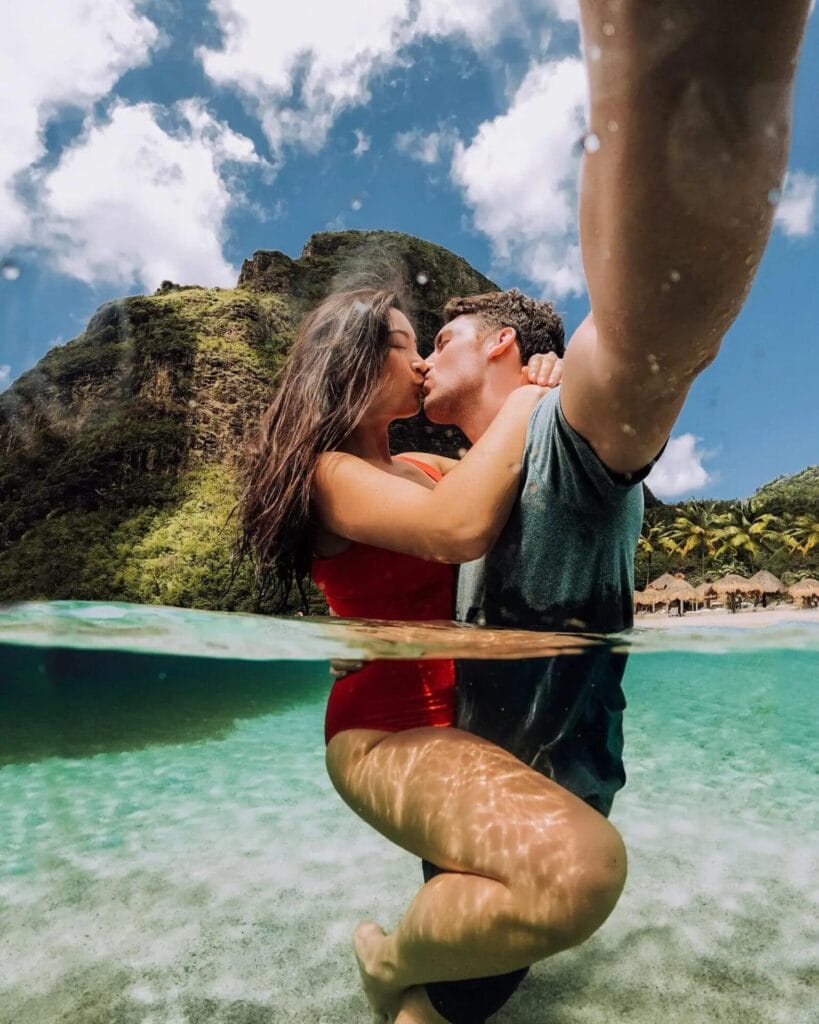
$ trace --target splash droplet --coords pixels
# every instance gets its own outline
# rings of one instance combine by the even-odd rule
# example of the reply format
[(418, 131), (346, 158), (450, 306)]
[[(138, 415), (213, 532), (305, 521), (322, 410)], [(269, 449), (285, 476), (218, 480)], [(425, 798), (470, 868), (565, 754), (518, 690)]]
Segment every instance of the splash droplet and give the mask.
[(360, 198), (354, 198), (351, 202), (350, 206), (353, 211), (361, 211), (363, 203)]
[(4, 259), (0, 264), (0, 274), (6, 281), (17, 281), (21, 275), (21, 268), (16, 262), (10, 259)]
[(782, 190), (779, 188), (773, 188), (768, 191), (767, 197), (768, 201), (771, 205), (777, 205), (780, 201), (782, 197)]
[(636, 436), (637, 431), (631, 425), (627, 423), (623, 423), (621, 427), (623, 433), (627, 436), (631, 437)]
[(593, 154), (599, 151), (601, 144), (599, 137), (593, 132), (588, 132), (583, 139), (583, 148), (586, 153)]
[(680, 272), (675, 269), (672, 269), (669, 274), (669, 277), (672, 283), (677, 283), (681, 280), (681, 276)]
[(615, 26), (611, 22), (607, 22), (602, 24), (602, 31), (605, 36), (610, 37), (614, 36), (615, 32)]
[(467, 452), (467, 448), (459, 448), (457, 454), (458, 459), (462, 459), (466, 456)]
[(428, 283), (429, 279), (428, 275), (424, 272), (419, 272), (416, 276), (416, 281), (420, 286), (424, 286)]
[(619, 123), (615, 120), (609, 120), (607, 123), (607, 130), (613, 133), (619, 131)]
[(602, 50), (600, 46), (596, 45), (592, 45), (588, 48), (587, 55), (589, 60), (595, 62), (599, 61), (602, 55)]

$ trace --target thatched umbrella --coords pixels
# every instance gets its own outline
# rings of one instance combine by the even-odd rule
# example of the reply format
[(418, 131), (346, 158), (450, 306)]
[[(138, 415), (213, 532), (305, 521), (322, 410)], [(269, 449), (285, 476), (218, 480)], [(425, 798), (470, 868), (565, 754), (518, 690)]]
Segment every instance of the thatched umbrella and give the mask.
[(698, 601), (710, 608), (710, 600), (715, 596), (715, 592), (711, 583), (705, 582), (694, 588)]
[(668, 573), (666, 573), (654, 581), (648, 584), (646, 591), (663, 591), (681, 582), (681, 579)]
[(788, 588), (788, 593), (798, 601), (803, 601), (805, 606), (811, 605), (814, 599), (819, 598), (819, 581), (813, 578), (806, 578)]
[(697, 595), (694, 587), (689, 583), (683, 579), (675, 579), (674, 586), (670, 585), (663, 593), (663, 597), (668, 603), (670, 613), (670, 607), (674, 602), (678, 602), (678, 614), (683, 615), (683, 606), (685, 602), (694, 603), (697, 599)]
[(665, 595), (657, 591), (651, 589), (647, 589), (643, 592), (635, 591), (634, 596), (634, 600), (635, 608), (650, 607), (653, 612), (658, 603), (662, 603), (665, 599)]
[(729, 574), (713, 584), (714, 593), (718, 596), (723, 597), (727, 596), (729, 599), (729, 607), (732, 612), (736, 612), (736, 594), (743, 592), (745, 586), (748, 582), (746, 578), (735, 574)]
[(746, 592), (757, 598), (761, 599), (762, 606), (766, 608), (766, 599), (767, 595), (771, 595), (780, 594), (785, 592), (785, 588), (780, 580), (767, 570), (759, 570), (746, 584)]

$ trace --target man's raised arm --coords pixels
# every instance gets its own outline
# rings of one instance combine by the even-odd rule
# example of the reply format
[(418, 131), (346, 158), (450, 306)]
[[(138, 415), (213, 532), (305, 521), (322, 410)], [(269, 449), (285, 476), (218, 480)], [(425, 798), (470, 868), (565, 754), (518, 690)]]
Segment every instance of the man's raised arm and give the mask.
[(695, 376), (715, 358), (721, 341), (743, 304), (771, 229), (775, 201), (783, 181), (789, 149), (792, 83), (810, 0), (581, 0), (582, 29), (590, 89), (591, 122), (583, 160), (580, 206), (581, 246), (592, 310), (569, 344), (565, 361), (561, 403), (567, 419), (611, 470), (624, 473), (638, 471), (656, 455), (669, 433)]

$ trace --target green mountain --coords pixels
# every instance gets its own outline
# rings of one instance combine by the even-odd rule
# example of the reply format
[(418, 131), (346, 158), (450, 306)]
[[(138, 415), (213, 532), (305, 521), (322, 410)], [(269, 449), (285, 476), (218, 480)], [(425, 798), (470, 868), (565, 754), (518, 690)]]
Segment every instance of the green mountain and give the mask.
[[(260, 251), (243, 264), (236, 289), (209, 289), (164, 283), (155, 294), (108, 302), (95, 313), (82, 335), (49, 353), (0, 397), (0, 601), (39, 599), (121, 600), (208, 608), (249, 609), (256, 607), (250, 568), (245, 564), (231, 581), (230, 559), (236, 528), (229, 516), (237, 498), (237, 460), (245, 437), (269, 402), (274, 376), (291, 344), (301, 316), (336, 284), (364, 270), (397, 271), (407, 282), (422, 351), (428, 351), (438, 327), (440, 310), (449, 296), (495, 289), (496, 285), (447, 250), (407, 235), (388, 232), (344, 232), (313, 235), (297, 261), (279, 252)], [(451, 430), (431, 426), (420, 418), (401, 424), (394, 439), (397, 450), (419, 448), (455, 452), (465, 441)]]
[(792, 514), (815, 513), (819, 510), (819, 465), (808, 467), (799, 473), (787, 476), (780, 476), (759, 488), (755, 493), (752, 499), (754, 506), (778, 514), (785, 512)]

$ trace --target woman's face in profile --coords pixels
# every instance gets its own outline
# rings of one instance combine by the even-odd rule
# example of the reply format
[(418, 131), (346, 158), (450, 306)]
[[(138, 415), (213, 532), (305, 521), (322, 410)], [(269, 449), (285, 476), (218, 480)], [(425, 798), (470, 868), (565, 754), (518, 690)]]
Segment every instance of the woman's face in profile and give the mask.
[(392, 419), (412, 417), (420, 411), (422, 396), (422, 387), (427, 365), (418, 352), (415, 332), (406, 316), (396, 309), (391, 309), (389, 316), (390, 333), (388, 354), (383, 367), (379, 389), (372, 403), (370, 412)]

